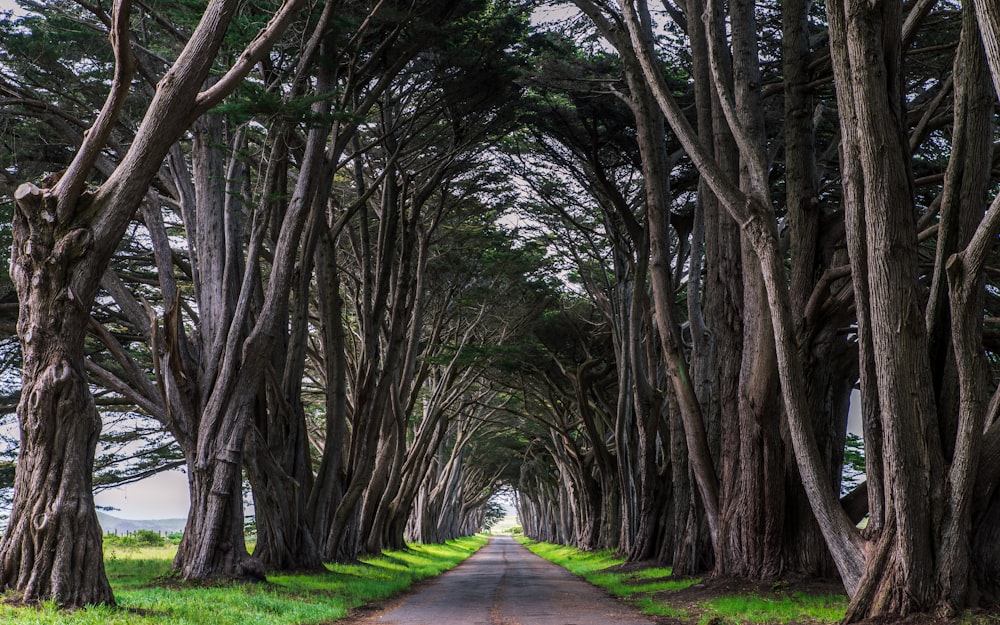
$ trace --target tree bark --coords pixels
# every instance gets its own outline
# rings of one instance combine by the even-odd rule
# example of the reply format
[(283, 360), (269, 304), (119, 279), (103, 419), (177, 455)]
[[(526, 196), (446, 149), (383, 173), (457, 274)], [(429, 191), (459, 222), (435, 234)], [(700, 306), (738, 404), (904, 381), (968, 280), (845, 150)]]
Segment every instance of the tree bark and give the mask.
[[(739, 380), (738, 427), (724, 431), (722, 454), (723, 475), (728, 476), (722, 498), (723, 516), (723, 556), (716, 569), (718, 573), (758, 579), (774, 578), (781, 572), (784, 499), (783, 457), (777, 396), (776, 356), (771, 318), (760, 263), (747, 240), (741, 244), (743, 271), (743, 339)], [(759, 91), (760, 75), (753, 2), (736, 1), (730, 4), (732, 85), (728, 83), (728, 71), (716, 72), (714, 84), (722, 102), (732, 99), (738, 113), (728, 120), (734, 136), (744, 135), (746, 140), (740, 147), (740, 187), (747, 195), (768, 203), (765, 166), (765, 145), (762, 104)], [(718, 10), (715, 0), (708, 0), (708, 10), (705, 15), (710, 62), (715, 70), (724, 63), (724, 36), (717, 31), (723, 20), (714, 16)]]
[(908, 148), (902, 120), (898, 6), (890, 2), (868, 5), (852, 1), (828, 4), (828, 13), (837, 14), (831, 21), (831, 42), (838, 42), (840, 57), (835, 60), (839, 89), (851, 92), (853, 109), (841, 110), (841, 128), (852, 126), (863, 182), (861, 202), (849, 202), (845, 207), (858, 229), (848, 229), (852, 265), (867, 266), (867, 283), (855, 277), (855, 291), (867, 293), (875, 379), (881, 411), (889, 512), (895, 526), (895, 536), (885, 558), (869, 558), (864, 576), (881, 580), (879, 584), (862, 583), (861, 590), (853, 595), (848, 619), (890, 614), (901, 615), (930, 608), (935, 602), (934, 527), (942, 506), (940, 487), (932, 486), (929, 476), (940, 474), (942, 463), (929, 373), (928, 350), (916, 274), (916, 233), (909, 171), (907, 165)]
[[(313, 472), (302, 397), (309, 326), (310, 289), (315, 253), (321, 228), (325, 229), (322, 207), (328, 194), (328, 183), (321, 181), (318, 185), (310, 222), (304, 236), (301, 256), (298, 260), (290, 297), (290, 321), (277, 332), (275, 347), (264, 377), (262, 400), (257, 407), (253, 428), (248, 438), (245, 471), (253, 489), (257, 536), (254, 554), (268, 570), (322, 570), (321, 558), (309, 521), (308, 500), (313, 487)], [(320, 174), (322, 180), (333, 178)]]
[(672, 269), (670, 260), (669, 211), (665, 146), (662, 142), (664, 124), (661, 116), (655, 112), (655, 104), (641, 75), (635, 75), (639, 68), (627, 69), (633, 111), (636, 121), (646, 183), (646, 213), (650, 242), (650, 276), (655, 311), (654, 315), (667, 371), (684, 424), (690, 460), (706, 512), (706, 518), (716, 551), (719, 545), (719, 482), (708, 445), (702, 411), (689, 372), (689, 364), (681, 348), (682, 344), (673, 298)]
[(17, 188), (13, 230), (12, 276), (19, 293), (20, 311), (17, 330), (21, 341), (23, 365), (21, 398), (17, 409), (21, 420), (21, 444), (15, 480), (13, 508), (0, 548), (0, 580), (5, 588), (17, 589), (21, 602), (34, 603), (50, 598), (64, 606), (81, 606), (93, 603), (115, 603), (104, 570), (101, 531), (93, 503), (92, 470), (101, 423), (85, 376), (82, 346), (89, 316), (85, 305), (93, 298), (94, 282), (90, 293), (76, 291), (79, 287), (73, 267), (91, 261), (92, 234), (89, 229), (68, 227), (55, 220), (55, 200), (33, 185), (25, 184)]
[[(847, 265), (846, 253), (838, 250), (844, 232), (836, 227), (841, 219), (833, 209), (821, 207), (816, 186), (816, 152), (813, 122), (814, 98), (810, 87), (813, 56), (810, 46), (809, 12), (813, 4), (808, 0), (790, 0), (782, 6), (782, 69), (784, 76), (784, 140), (785, 196), (791, 269), (789, 285), (793, 313), (805, 362), (813, 426), (832, 489), (840, 488), (848, 402), (856, 375), (849, 340), (836, 330), (851, 321), (849, 306), (842, 302), (850, 284), (844, 276), (824, 282), (829, 267)], [(792, 450), (789, 444), (786, 450), (786, 494), (783, 568), (786, 573), (826, 576), (833, 574), (833, 564), (802, 487)], [(823, 316), (819, 318), (810, 306), (818, 291), (824, 297)], [(828, 228), (822, 232), (821, 219)]]
[[(963, 10), (963, 29), (954, 65), (955, 105), (952, 152), (942, 192), (941, 217), (937, 262), (947, 273), (950, 310), (940, 316), (950, 320), (952, 359), (958, 382), (958, 413), (949, 476), (948, 503), (937, 560), (941, 596), (937, 611), (951, 616), (981, 597), (991, 599), (989, 572), (995, 570), (999, 561), (991, 548), (976, 548), (974, 540), (980, 535), (988, 535), (995, 524), (988, 515), (974, 520), (979, 462), (982, 452), (984, 427), (990, 417), (987, 372), (982, 343), (982, 314), (985, 291), (981, 237), (996, 237), (988, 223), (983, 231), (976, 231), (985, 212), (990, 166), (990, 136), (994, 132), (993, 113), (995, 98), (989, 87), (988, 65), (974, 12), (967, 5)], [(944, 233), (946, 214), (950, 233)]]
[(211, 464), (200, 464), (193, 458), (189, 464), (189, 489), (191, 501), (187, 524), (174, 561), (174, 568), (184, 580), (246, 579), (263, 582), (265, 572), (258, 560), (250, 558), (243, 539), (244, 523), (242, 496), (242, 450), (223, 447)]

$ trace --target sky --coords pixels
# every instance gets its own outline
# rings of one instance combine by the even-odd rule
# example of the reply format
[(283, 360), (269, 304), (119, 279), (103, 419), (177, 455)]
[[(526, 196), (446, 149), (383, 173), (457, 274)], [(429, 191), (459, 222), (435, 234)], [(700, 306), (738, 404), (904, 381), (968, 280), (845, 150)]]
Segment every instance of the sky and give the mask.
[(185, 474), (178, 471), (170, 471), (118, 488), (106, 490), (95, 495), (95, 504), (103, 508), (107, 508), (106, 513), (119, 518), (145, 520), (149, 519), (186, 518), (189, 506), (187, 478)]

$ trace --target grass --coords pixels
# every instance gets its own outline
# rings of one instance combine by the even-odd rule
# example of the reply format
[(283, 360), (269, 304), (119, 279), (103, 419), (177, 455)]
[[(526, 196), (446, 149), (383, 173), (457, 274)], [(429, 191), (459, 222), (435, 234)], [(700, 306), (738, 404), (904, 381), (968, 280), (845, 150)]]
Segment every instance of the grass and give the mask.
[(619, 558), (609, 551), (603, 551), (585, 552), (570, 546), (541, 542), (536, 542), (526, 538), (517, 539), (534, 553), (563, 567), (576, 574), (584, 577), (612, 566), (618, 565), (624, 562), (624, 558)]
[(672, 606), (658, 599), (656, 594), (676, 591), (692, 586), (701, 580), (694, 578), (678, 579), (672, 578), (672, 569), (664, 567), (651, 567), (629, 571), (607, 571), (611, 567), (622, 564), (625, 560), (608, 551), (585, 552), (572, 547), (521, 539), (522, 543), (536, 554), (557, 564), (584, 578), (588, 582), (603, 588), (615, 596), (627, 599), (645, 614), (686, 618), (686, 611)]
[(763, 596), (758, 593), (723, 595), (699, 601), (679, 601), (671, 594), (699, 583), (699, 579), (673, 579), (669, 568), (651, 567), (626, 571), (607, 570), (622, 563), (622, 559), (607, 551), (585, 552), (571, 547), (520, 539), (524, 544), (535, 553), (581, 576), (589, 582), (607, 589), (611, 594), (626, 599), (645, 614), (669, 617), (699, 625), (723, 623), (736, 624), (777, 623), (837, 623), (844, 618), (847, 601), (846, 596), (839, 594), (819, 594), (777, 591), (772, 595)]
[(797, 592), (792, 594), (778, 594), (766, 598), (756, 594), (719, 597), (704, 604), (705, 611), (699, 621), (699, 625), (704, 625), (716, 619), (737, 623), (787, 623), (800, 622), (835, 623), (844, 619), (847, 601), (845, 596), (832, 594), (818, 595)]
[(479, 536), (450, 541), (444, 545), (413, 545), (406, 551), (385, 552), (383, 556), (363, 559), (361, 563), (328, 565), (328, 573), (270, 576), (267, 584), (243, 584), (212, 586), (162, 586), (155, 579), (168, 572), (176, 547), (111, 549), (106, 552), (106, 567), (119, 607), (96, 606), (74, 611), (60, 611), (52, 602), (36, 607), (20, 608), (0, 603), (0, 623), (7, 625), (202, 625), (209, 622), (215, 625), (303, 625), (327, 623), (346, 616), (350, 608), (384, 599), (411, 586), (415, 581), (436, 575), (458, 564), (486, 542), (486, 537)]

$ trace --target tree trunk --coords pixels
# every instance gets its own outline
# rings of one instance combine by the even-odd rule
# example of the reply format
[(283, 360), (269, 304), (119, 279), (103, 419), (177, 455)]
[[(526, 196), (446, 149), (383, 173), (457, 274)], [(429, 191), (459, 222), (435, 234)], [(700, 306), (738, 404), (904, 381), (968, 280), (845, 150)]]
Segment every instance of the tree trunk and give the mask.
[[(233, 314), (220, 329), (212, 348), (200, 363), (215, 375), (203, 374), (199, 381), (211, 388), (205, 389), (200, 409), (185, 425), (183, 436), (192, 490), (187, 533), (174, 561), (174, 568), (187, 580), (227, 577), (263, 577), (263, 567), (257, 559), (247, 559), (243, 535), (242, 482), (243, 448), (259, 393), (279, 330), (288, 320), (289, 297), (306, 224), (315, 207), (314, 198), (323, 170), (323, 156), (330, 125), (310, 128), (297, 184), (285, 210), (281, 211), (278, 230), (273, 236), (275, 242), (271, 270), (256, 319), (251, 323), (251, 301), (257, 290), (259, 267), (250, 263), (244, 272)], [(256, 261), (261, 251), (263, 234), (262, 219), (257, 219), (248, 248), (248, 257)], [(223, 276), (234, 271), (235, 257), (223, 255), (212, 264), (224, 266)], [(322, 115), (330, 105), (327, 100), (314, 104), (313, 112)], [(202, 224), (219, 225), (218, 217), (208, 214)], [(322, 90), (328, 83), (321, 78), (317, 88)], [(236, 234), (229, 232), (228, 245)]]
[[(989, 87), (988, 65), (974, 11), (967, 5), (963, 9), (963, 29), (954, 65), (955, 105), (952, 151), (942, 193), (937, 262), (947, 271), (949, 316), (928, 306), (928, 317), (933, 313), (951, 320), (951, 344), (959, 399), (949, 477), (948, 504), (938, 556), (938, 582), (942, 593), (937, 612), (952, 615), (968, 605), (996, 601), (993, 577), (1000, 561), (995, 548), (980, 540), (996, 531), (996, 517), (988, 515), (977, 518), (975, 512), (976, 494), (987, 490), (977, 483), (983, 438), (982, 433), (990, 412), (987, 396), (989, 366), (984, 357), (982, 341), (982, 312), (985, 293), (981, 250), (972, 239), (983, 235), (977, 229), (985, 212), (991, 165), (994, 96)], [(944, 234), (946, 219), (950, 233)]]
[(321, 553), (325, 552), (325, 540), (334, 511), (343, 497), (345, 485), (345, 449), (348, 436), (346, 334), (344, 326), (344, 301), (340, 292), (340, 282), (336, 259), (336, 248), (334, 238), (327, 227), (322, 231), (318, 249), (316, 268), (318, 307), (321, 324), (320, 343), (322, 347), (324, 380), (327, 390), (325, 401), (325, 432), (322, 453), (313, 488), (308, 501), (309, 521)]
[[(253, 489), (258, 541), (253, 555), (269, 570), (322, 570), (321, 558), (309, 524), (308, 499), (313, 486), (313, 476), (305, 413), (302, 403), (302, 382), (304, 378), (309, 324), (310, 286), (317, 236), (324, 217), (318, 209), (312, 216), (291, 296), (290, 323), (279, 331), (264, 385), (264, 401), (258, 408), (254, 426), (248, 439), (245, 470)], [(319, 197), (326, 198), (324, 186), (321, 182)]]
[(209, 580), (235, 578), (264, 581), (264, 568), (248, 555), (243, 538), (244, 530), (244, 518), (242, 500), (242, 455), (238, 449), (225, 449), (223, 455), (207, 466), (189, 462), (189, 487), (191, 499), (191, 508), (185, 530), (174, 561), (174, 568), (184, 580)]
[(98, 603), (115, 603), (104, 570), (101, 531), (93, 503), (92, 470), (101, 423), (84, 373), (83, 342), (96, 280), (91, 279), (88, 292), (80, 290), (80, 275), (93, 272), (95, 260), (88, 256), (92, 233), (86, 229), (71, 229), (50, 218), (56, 216), (55, 203), (36, 187), (26, 184), (17, 189), (11, 274), (19, 293), (19, 315), (17, 327), (23, 357), (22, 390), (17, 412), (21, 420), (21, 444), (16, 471), (12, 512), (0, 548), (0, 584), (6, 589), (16, 589), (20, 601), (31, 604), (51, 598), (62, 606), (75, 607)]
[[(322, 561), (306, 515), (307, 500), (312, 480), (308, 449), (304, 431), (287, 433), (288, 437), (275, 435), (265, 436), (255, 426), (247, 442), (246, 472), (253, 488), (257, 538), (254, 554), (268, 571), (322, 570)], [(286, 442), (287, 446), (275, 446), (274, 442)]]
[[(867, 293), (875, 378), (862, 381), (876, 384), (882, 416), (888, 515), (890, 521), (880, 542), (886, 557), (869, 557), (859, 589), (852, 598), (847, 619), (906, 614), (929, 609), (936, 602), (935, 543), (933, 531), (942, 509), (941, 488), (929, 480), (943, 471), (931, 383), (926, 337), (916, 272), (916, 232), (901, 101), (899, 6), (890, 2), (873, 5), (851, 0), (827, 4), (831, 20), (831, 40), (842, 54), (835, 59), (839, 89), (852, 92), (853, 109), (841, 108), (841, 126), (851, 126), (863, 177), (862, 198), (845, 206), (857, 228), (848, 230), (853, 264), (868, 268), (866, 282), (861, 271), (855, 279), (855, 291)], [(894, 537), (889, 535), (889, 525), (895, 525)]]
[[(665, 418), (660, 408), (665, 400), (662, 394), (656, 391), (657, 358), (651, 342), (655, 333), (649, 308), (649, 291), (645, 277), (649, 266), (648, 232), (636, 243), (635, 280), (630, 291), (631, 297), (627, 310), (630, 368), (633, 377), (632, 400), (637, 444), (634, 449), (638, 490), (637, 524), (627, 555), (629, 561), (654, 560), (662, 541), (662, 525), (669, 499), (664, 491), (670, 484), (659, 475), (659, 459), (661, 455), (660, 422)], [(662, 164), (666, 162), (662, 151), (666, 148), (656, 145), (656, 134), (640, 139), (640, 145), (652, 152), (657, 152)]]
[[(717, 552), (720, 525), (719, 508), (719, 484), (708, 445), (702, 411), (689, 373), (689, 366), (683, 350), (676, 316), (670, 256), (668, 180), (663, 118), (656, 111), (655, 103), (637, 67), (626, 71), (631, 92), (630, 105), (636, 120), (643, 169), (645, 176), (646, 210), (650, 244), (650, 277), (655, 312), (654, 316), (667, 371), (679, 410), (682, 416), (690, 461), (706, 512), (706, 518)], [(659, 411), (652, 406), (650, 419), (660, 419)]]

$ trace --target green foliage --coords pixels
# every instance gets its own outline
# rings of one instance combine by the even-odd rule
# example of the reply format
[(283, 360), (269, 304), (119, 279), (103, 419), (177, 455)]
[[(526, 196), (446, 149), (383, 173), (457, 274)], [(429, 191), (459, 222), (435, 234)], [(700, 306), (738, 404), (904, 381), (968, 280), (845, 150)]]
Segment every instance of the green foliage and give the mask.
[[(0, 425), (6, 432), (0, 431), (0, 531), (5, 530), (9, 518), (8, 514), (12, 505), (17, 455), (17, 447), (16, 428), (12, 427), (15, 418), (11, 413), (0, 418)], [(9, 375), (9, 368), (13, 366), (20, 366), (20, 350), (11, 350), (12, 340), (0, 341), (0, 379)], [(17, 403), (20, 393), (19, 387), (15, 388), (9, 385), (0, 385), (0, 403), (9, 406), (11, 411)], [(15, 360), (17, 364), (13, 365), (8, 359)], [(15, 351), (17, 355), (12, 355), (10, 351)]]
[[(110, 410), (99, 407), (104, 425), (94, 465), (94, 487), (98, 491), (131, 483), (150, 476), (182, 466), (184, 462), (180, 449), (176, 442), (158, 423), (139, 412)], [(103, 364), (105, 360), (95, 354), (92, 359)]]
[(859, 436), (849, 432), (846, 439), (844, 457), (844, 464), (859, 473), (864, 473), (866, 469), (864, 447), (864, 440)]
[(162, 547), (166, 546), (167, 542), (162, 535), (155, 531), (144, 529), (119, 535), (117, 534), (105, 534), (103, 540), (106, 553), (115, 552), (116, 554), (118, 549), (133, 551), (143, 548), (158, 547)]
[[(12, 201), (5, 201), (0, 190), (0, 262), (4, 262), (4, 267), (9, 267), (11, 246), (13, 241), (11, 224), (13, 216), (14, 205)], [(8, 271), (0, 271), (0, 299), (6, 300), (14, 296), (14, 286)], [(0, 152), (0, 163), (4, 162), (3, 156)]]
[(344, 617), (350, 608), (372, 601), (382, 600), (407, 588), (418, 580), (437, 575), (462, 561), (487, 542), (484, 537), (469, 537), (438, 545), (413, 545), (405, 551), (385, 552), (382, 557), (363, 559), (361, 563), (329, 565), (329, 573), (269, 577), (267, 584), (242, 584), (205, 587), (161, 585), (161, 577), (169, 570), (175, 551), (173, 547), (147, 547), (105, 558), (108, 575), (114, 588), (119, 607), (95, 606), (71, 612), (61, 611), (52, 603), (26, 609), (0, 603), (0, 621), (6, 625), (202, 625), (210, 621), (213, 625), (304, 625), (330, 622)]
[(155, 531), (144, 529), (140, 529), (133, 533), (132, 536), (138, 545), (142, 546), (157, 547), (165, 545), (165, 541), (162, 535)]
[(503, 520), (506, 514), (506, 511), (504, 507), (500, 502), (492, 499), (485, 504), (486, 513), (485, 513), (482, 530), (487, 531), (499, 522)]

